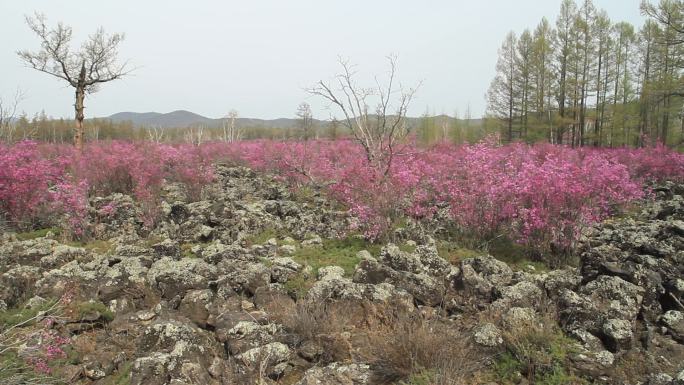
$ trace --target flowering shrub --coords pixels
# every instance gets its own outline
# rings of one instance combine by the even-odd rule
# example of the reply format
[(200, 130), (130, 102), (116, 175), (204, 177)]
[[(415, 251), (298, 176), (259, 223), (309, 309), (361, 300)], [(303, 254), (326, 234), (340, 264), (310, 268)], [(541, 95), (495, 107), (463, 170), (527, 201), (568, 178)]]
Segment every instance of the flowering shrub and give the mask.
[[(185, 184), (192, 199), (199, 198), (203, 186), (212, 181), (212, 165), (217, 162), (231, 162), (274, 173), (294, 185), (314, 183), (325, 188), (329, 195), (346, 205), (363, 225), (362, 231), (369, 239), (381, 236), (397, 218), (404, 216), (430, 220), (440, 208), (447, 210), (452, 221), (462, 233), (484, 240), (503, 235), (538, 249), (552, 247), (562, 250), (570, 249), (582, 228), (605, 217), (624, 205), (643, 196), (642, 185), (647, 180), (684, 180), (684, 155), (661, 146), (639, 149), (574, 149), (546, 144), (531, 145), (517, 144), (499, 146), (493, 141), (458, 146), (443, 144), (427, 149), (409, 145), (396, 155), (388, 173), (370, 166), (360, 145), (348, 140), (299, 142), (247, 141), (234, 143), (212, 142), (199, 146), (117, 141), (88, 144), (82, 154), (76, 153), (71, 147), (23, 142), (10, 146), (0, 146), (0, 213), (19, 227), (39, 226), (55, 222), (66, 223), (75, 235), (83, 234), (87, 226), (87, 197), (120, 192), (134, 196), (143, 208), (146, 223), (153, 226), (163, 183), (170, 181)], [(116, 207), (106, 208), (114, 213)]]

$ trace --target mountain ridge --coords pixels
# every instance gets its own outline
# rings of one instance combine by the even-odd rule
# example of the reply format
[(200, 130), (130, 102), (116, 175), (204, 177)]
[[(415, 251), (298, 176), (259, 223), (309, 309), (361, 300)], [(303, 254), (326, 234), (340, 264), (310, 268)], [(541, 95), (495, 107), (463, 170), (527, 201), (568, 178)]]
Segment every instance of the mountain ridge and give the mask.
[[(136, 126), (157, 126), (165, 128), (180, 128), (203, 125), (209, 128), (216, 127), (220, 127), (226, 118), (211, 118), (186, 110), (175, 110), (167, 113), (151, 112), (131, 112), (129, 111), (119, 112), (103, 118), (118, 122), (130, 121)], [(270, 119), (242, 118), (240, 117), (236, 119), (236, 126), (240, 127), (283, 128), (294, 128), (298, 126), (299, 122), (298, 118), (282, 118)], [(421, 117), (406, 117), (409, 124), (415, 127), (420, 121)], [(327, 125), (330, 121), (324, 120), (313, 119), (314, 125), (323, 126)], [(432, 117), (438, 119), (447, 119), (451, 122), (457, 119), (445, 115), (440, 115)], [(476, 125), (480, 123), (482, 119), (477, 118), (467, 120), (471, 123)], [(465, 119), (458, 119), (460, 121), (465, 121)]]

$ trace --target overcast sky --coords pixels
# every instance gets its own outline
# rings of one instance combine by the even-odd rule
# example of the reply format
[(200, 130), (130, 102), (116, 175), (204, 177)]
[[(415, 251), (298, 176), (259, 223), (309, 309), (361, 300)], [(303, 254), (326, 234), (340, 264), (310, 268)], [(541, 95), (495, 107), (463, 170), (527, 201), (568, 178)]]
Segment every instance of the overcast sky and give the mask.
[[(86, 100), (86, 117), (105, 116), (121, 111), (162, 112), (185, 109), (210, 117), (219, 117), (236, 108), (243, 117), (264, 118), (293, 117), (299, 102), (310, 102), (316, 118), (328, 118), (330, 113), (320, 101), (307, 95), (303, 89), (321, 79), (328, 79), (338, 71), (337, 56), (348, 57), (368, 79), (387, 70), (385, 56), (392, 53), (398, 55), (398, 78), (407, 86), (423, 81), (409, 115), (417, 116), (429, 109), (430, 113), (463, 114), (469, 104), (474, 118), (485, 111), (484, 95), (493, 76), (498, 47), (509, 30), (519, 32), (528, 27), (533, 29), (544, 15), (553, 23), (560, 7), (560, 0), (436, 0), (424, 1), (384, 0), (287, 0), (214, 1), (202, 0), (124, 0), (110, 1), (0, 0), (0, 95), (8, 100), (18, 86), (27, 94), (20, 107), (30, 115), (44, 109), (49, 116), (72, 117), (73, 91), (60, 80), (26, 68), (16, 56), (17, 49), (38, 49), (38, 42), (24, 22), (24, 15), (38, 11), (47, 15), (49, 25), (61, 21), (73, 27), (75, 45), (102, 25), (107, 32), (125, 32), (126, 39), (121, 45), (120, 56), (137, 68), (133, 75), (105, 86)], [(596, 6), (607, 10), (613, 21), (625, 20), (641, 26), (643, 18), (639, 13), (639, 0), (593, 0)]]

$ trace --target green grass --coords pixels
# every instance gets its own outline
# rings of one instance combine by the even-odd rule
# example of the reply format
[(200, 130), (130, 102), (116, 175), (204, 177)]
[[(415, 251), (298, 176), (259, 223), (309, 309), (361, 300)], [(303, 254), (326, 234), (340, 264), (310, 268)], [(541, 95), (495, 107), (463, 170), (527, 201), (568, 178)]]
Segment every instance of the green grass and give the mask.
[(285, 282), (284, 287), (287, 293), (297, 299), (300, 299), (304, 297), (315, 282), (315, 277), (311, 276), (306, 276), (301, 272), (291, 277)]
[(80, 317), (82, 318), (91, 313), (98, 312), (101, 316), (101, 318), (107, 322), (113, 321), (114, 317), (113, 312), (108, 309), (103, 303), (99, 302), (82, 302), (78, 304), (78, 312)]
[(498, 358), (493, 367), (493, 375), (500, 384), (513, 384), (518, 382), (519, 372), (532, 383), (545, 385), (583, 384), (584, 380), (567, 372), (565, 368), (568, 363), (568, 358), (571, 354), (576, 352), (576, 342), (565, 335), (551, 319), (543, 319), (541, 325), (529, 325), (507, 332), (504, 336), (506, 351)]
[(360, 260), (357, 254), (362, 250), (366, 250), (375, 255), (379, 254), (381, 246), (367, 242), (357, 237), (351, 236), (341, 239), (327, 239), (323, 240), (322, 245), (309, 247), (297, 247), (297, 251), (291, 256), (298, 263), (311, 266), (312, 270), (309, 276), (301, 272), (289, 278), (284, 285), (285, 290), (291, 295), (297, 298), (302, 298), (316, 281), (316, 277), (320, 268), (333, 265), (343, 267), (346, 276), (350, 276), (354, 271), (356, 266)]
[(8, 351), (0, 355), (0, 384), (12, 383), (13, 384), (31, 384), (56, 383), (55, 378), (50, 377), (49, 375), (37, 373), (30, 367), (26, 363), (22, 358), (18, 356), (16, 352), (12, 351)]
[(416, 245), (409, 244), (405, 243), (398, 245), (398, 247), (401, 251), (409, 253), (411, 253), (415, 252), (416, 248)]
[(61, 229), (54, 227), (47, 228), (40, 229), (28, 232), (17, 233), (16, 236), (18, 240), (22, 241), (31, 240), (44, 237), (50, 232), (56, 235), (61, 235)]
[(106, 240), (93, 240), (85, 242), (80, 241), (68, 242), (67, 245), (74, 247), (80, 247), (92, 252), (100, 254), (106, 254), (110, 253), (115, 249), (114, 245), (110, 242)]
[(488, 243), (488, 250), (489, 254), (502, 261), (512, 265), (520, 264), (520, 263), (529, 259), (530, 249), (507, 238), (497, 238)]
[(195, 245), (191, 243), (184, 243), (180, 245), (180, 248), (181, 258), (196, 258), (196, 254), (192, 252), (191, 248)]
[(245, 240), (249, 246), (258, 244), (262, 244), (272, 238), (281, 239), (292, 235), (289, 232), (283, 229), (267, 228), (261, 232), (247, 237)]
[(10, 309), (0, 312), (0, 330), (2, 330), (27, 321), (36, 316), (39, 312), (47, 310), (56, 303), (54, 300), (47, 300), (43, 305), (30, 309), (23, 307)]
[(520, 371), (522, 370), (522, 365), (511, 352), (504, 352), (495, 362), (493, 366), (493, 372), (496, 379), (500, 382), (506, 384), (510, 384), (517, 383)]
[(121, 367), (121, 369), (109, 376), (106, 381), (103, 385), (130, 385), (130, 375), (133, 364), (132, 362), (128, 362)]
[(422, 370), (418, 372), (411, 374), (407, 380), (398, 382), (398, 385), (430, 385), (434, 384), (435, 376), (434, 372), (429, 370)]
[(454, 265), (465, 259), (472, 258), (485, 254), (483, 252), (467, 248), (465, 248), (454, 242), (444, 241), (439, 241), (437, 244), (437, 249), (439, 256)]
[(312, 247), (298, 248), (292, 258), (300, 264), (306, 264), (311, 266), (316, 274), (321, 267), (336, 265), (342, 267), (347, 275), (351, 275), (360, 259), (357, 255), (360, 250), (367, 250), (372, 254), (377, 255), (380, 251), (380, 246), (366, 242), (365, 240), (351, 236), (343, 239), (324, 239), (322, 245)]

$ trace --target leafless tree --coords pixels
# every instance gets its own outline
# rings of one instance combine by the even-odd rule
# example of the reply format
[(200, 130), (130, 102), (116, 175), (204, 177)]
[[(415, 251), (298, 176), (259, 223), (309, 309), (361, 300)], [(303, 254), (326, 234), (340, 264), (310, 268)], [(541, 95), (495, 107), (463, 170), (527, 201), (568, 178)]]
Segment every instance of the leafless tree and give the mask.
[(186, 141), (197, 146), (201, 145), (204, 140), (204, 125), (200, 125), (196, 127), (190, 127), (187, 131), (185, 137)]
[(232, 143), (238, 141), (242, 139), (242, 129), (237, 127), (236, 120), (239, 115), (237, 110), (232, 109), (229, 113), (223, 120), (223, 140), (227, 142)]
[(85, 41), (78, 50), (73, 50), (70, 46), (72, 35), (72, 28), (59, 23), (53, 28), (48, 28), (44, 15), (36, 13), (33, 17), (27, 16), (26, 21), (31, 30), (40, 38), (41, 48), (37, 51), (24, 50), (17, 52), (19, 56), (29, 67), (56, 77), (65, 81), (75, 89), (75, 116), (76, 124), (74, 136), (74, 145), (81, 150), (83, 146), (84, 129), (83, 125), (84, 115), (84, 102), (86, 95), (96, 92), (101, 84), (119, 79), (130, 72), (127, 63), (119, 64), (117, 60), (119, 43), (124, 39), (123, 34), (107, 34), (101, 27)]
[(303, 139), (307, 142), (310, 137), (313, 126), (313, 117), (310, 105), (306, 102), (302, 102), (298, 107), (296, 114), (298, 118), (298, 122), (301, 130)]
[(150, 125), (152, 126), (147, 126), (145, 129), (147, 133), (149, 140), (158, 143), (162, 142), (164, 138), (165, 132), (163, 128), (161, 126), (157, 125)]
[(12, 99), (7, 102), (0, 97), (0, 138), (10, 142), (12, 139), (14, 128), (14, 123), (19, 106), (24, 97), (24, 93), (19, 89), (17, 89)]
[[(341, 73), (337, 74), (333, 82), (320, 81), (307, 91), (311, 94), (320, 96), (339, 109), (345, 117), (340, 123), (351, 131), (354, 137), (364, 148), (368, 161), (373, 165), (384, 168), (385, 175), (389, 172), (394, 156), (398, 154), (399, 147), (409, 132), (409, 128), (406, 122), (406, 113), (419, 85), (406, 89), (396, 82), (396, 56), (388, 56), (389, 68), (388, 78), (383, 85), (376, 77), (375, 86), (368, 88), (359, 86), (355, 80), (356, 73), (355, 66), (344, 59), (338, 59), (342, 69)], [(368, 112), (373, 98), (377, 102), (375, 112)]]

